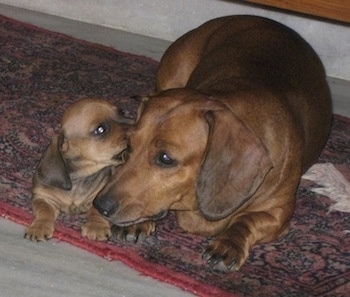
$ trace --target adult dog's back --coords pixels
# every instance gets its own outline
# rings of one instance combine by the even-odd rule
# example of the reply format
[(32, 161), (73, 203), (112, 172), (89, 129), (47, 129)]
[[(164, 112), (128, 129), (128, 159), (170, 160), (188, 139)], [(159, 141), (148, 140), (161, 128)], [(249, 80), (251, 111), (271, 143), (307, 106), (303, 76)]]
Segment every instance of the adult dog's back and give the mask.
[[(324, 144), (330, 127), (331, 107), (331, 98), (322, 63), (312, 47), (294, 31), (279, 23), (265, 18), (250, 16), (229, 16), (212, 20), (198, 28), (187, 33), (169, 47), (162, 59), (158, 70), (156, 86), (158, 91), (168, 89), (185, 87), (209, 94), (217, 92), (233, 93), (242, 92), (245, 88), (249, 92), (255, 93), (268, 91), (279, 97), (284, 103), (300, 125), (300, 133), (304, 134), (305, 147), (312, 150), (304, 150), (304, 171), (313, 163), (318, 156)], [(235, 104), (230, 97), (231, 105)], [(261, 108), (267, 103), (263, 102)]]

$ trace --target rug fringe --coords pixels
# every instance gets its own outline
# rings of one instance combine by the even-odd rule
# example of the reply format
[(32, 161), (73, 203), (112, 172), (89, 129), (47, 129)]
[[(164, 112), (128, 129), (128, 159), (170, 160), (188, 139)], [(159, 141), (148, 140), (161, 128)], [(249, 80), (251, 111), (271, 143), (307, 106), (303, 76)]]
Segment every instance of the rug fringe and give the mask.
[(350, 212), (350, 184), (348, 180), (339, 172), (333, 164), (329, 163), (325, 163), (321, 164), (316, 164), (311, 167), (302, 177), (304, 179), (311, 180), (322, 187), (315, 187), (310, 190), (316, 193), (325, 196), (336, 202), (330, 207), (329, 211)]

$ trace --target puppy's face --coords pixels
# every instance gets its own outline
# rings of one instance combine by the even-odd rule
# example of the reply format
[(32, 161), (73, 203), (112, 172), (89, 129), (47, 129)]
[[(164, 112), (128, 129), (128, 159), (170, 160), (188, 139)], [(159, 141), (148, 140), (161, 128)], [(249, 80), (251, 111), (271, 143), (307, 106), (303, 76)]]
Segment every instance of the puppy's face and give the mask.
[(124, 118), (119, 112), (117, 107), (104, 100), (87, 98), (89, 99), (83, 99), (71, 105), (65, 112), (61, 120), (62, 136), (61, 153), (71, 171), (72, 177), (80, 177), (83, 175), (88, 175), (94, 173), (107, 166), (114, 165), (119, 165), (121, 162), (121, 154), (127, 147), (127, 143), (125, 137), (126, 124), (130, 124), (131, 120)]

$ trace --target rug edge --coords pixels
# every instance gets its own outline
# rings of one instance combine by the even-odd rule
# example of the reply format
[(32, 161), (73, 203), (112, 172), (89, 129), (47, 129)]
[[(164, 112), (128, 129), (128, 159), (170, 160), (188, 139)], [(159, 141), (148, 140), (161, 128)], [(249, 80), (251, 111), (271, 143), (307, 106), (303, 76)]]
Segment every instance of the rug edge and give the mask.
[[(101, 246), (106, 244), (102, 242), (92, 242), (93, 244), (87, 239), (81, 238), (80, 233), (58, 224), (54, 234), (54, 238), (59, 241), (63, 241), (76, 247), (103, 258), (108, 261), (119, 261), (143, 275), (151, 277), (156, 280), (173, 285), (185, 291), (201, 297), (239, 297), (239, 295), (235, 295), (219, 288), (204, 284), (192, 278), (173, 271), (158, 264), (152, 263), (154, 270), (151, 272), (147, 267), (150, 263), (137, 254), (118, 247), (109, 248), (105, 246)], [(32, 221), (32, 215), (25, 211), (9, 205), (3, 202), (0, 202), (0, 215), (2, 218), (10, 220), (21, 225), (26, 226)]]
[(0, 14), (0, 18), (4, 19), (6, 21), (10, 22), (14, 24), (20, 25), (24, 27), (27, 27), (31, 29), (39, 31), (39, 32), (51, 34), (59, 37), (74, 41), (84, 45), (87, 45), (102, 49), (108, 51), (112, 52), (116, 52), (121, 55), (126, 56), (138, 58), (141, 58), (148, 62), (152, 63), (153, 64), (158, 66), (159, 62), (151, 58), (144, 55), (140, 55), (129, 52), (122, 51), (117, 48), (110, 46), (105, 45), (84, 40), (79, 38), (74, 37), (68, 34), (58, 32), (43, 28), (39, 26), (26, 22), (22, 21)]

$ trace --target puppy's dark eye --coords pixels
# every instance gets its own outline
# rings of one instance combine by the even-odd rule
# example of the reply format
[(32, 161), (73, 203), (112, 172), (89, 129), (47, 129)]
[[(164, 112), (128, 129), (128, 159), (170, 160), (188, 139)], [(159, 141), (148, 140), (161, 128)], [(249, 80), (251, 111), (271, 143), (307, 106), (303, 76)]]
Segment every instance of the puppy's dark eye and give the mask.
[(94, 133), (93, 131), (94, 135), (98, 136), (102, 136), (106, 134), (108, 130), (108, 125), (104, 124), (100, 124), (94, 131)]
[(176, 160), (172, 159), (168, 154), (164, 152), (160, 152), (157, 157), (157, 159), (156, 161), (158, 165), (168, 167), (175, 166), (177, 164)]

